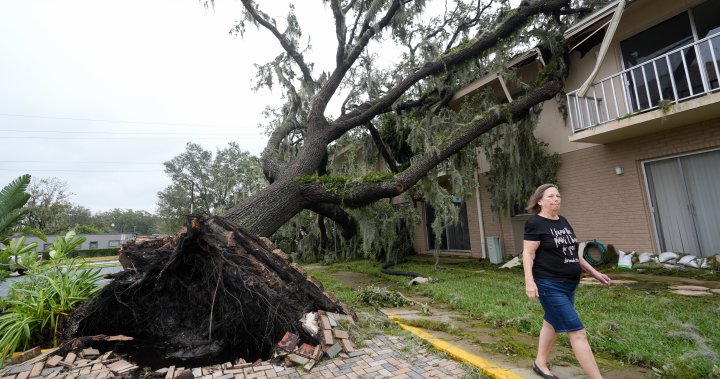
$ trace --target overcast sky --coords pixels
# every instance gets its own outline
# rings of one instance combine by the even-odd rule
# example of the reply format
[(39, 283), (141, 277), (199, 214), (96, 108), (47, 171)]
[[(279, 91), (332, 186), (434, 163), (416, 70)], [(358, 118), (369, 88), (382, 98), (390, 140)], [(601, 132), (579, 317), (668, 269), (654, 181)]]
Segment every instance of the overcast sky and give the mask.
[[(56, 177), (66, 182), (74, 194), (70, 200), (95, 212), (116, 208), (155, 211), (156, 193), (169, 184), (162, 163), (183, 152), (189, 140), (213, 151), (233, 140), (252, 154), (259, 155), (267, 140), (258, 126), (263, 108), (279, 102), (280, 92), (252, 93), (253, 63), (264, 63), (279, 53), (279, 44), (266, 33), (250, 28), (245, 40), (228, 34), (240, 14), (240, 1), (216, 1), (215, 10), (205, 10), (197, 0), (60, 0), (8, 1), (0, 7), (0, 150), (0, 187), (26, 172), (37, 178)], [(298, 5), (298, 16), (301, 22), (324, 9), (318, 2), (301, 1)], [(333, 46), (333, 32), (311, 33), (314, 46)], [(260, 2), (265, 6), (275, 6), (282, 16), (286, 14), (285, 1)], [(312, 21), (313, 27), (322, 27), (322, 22)]]

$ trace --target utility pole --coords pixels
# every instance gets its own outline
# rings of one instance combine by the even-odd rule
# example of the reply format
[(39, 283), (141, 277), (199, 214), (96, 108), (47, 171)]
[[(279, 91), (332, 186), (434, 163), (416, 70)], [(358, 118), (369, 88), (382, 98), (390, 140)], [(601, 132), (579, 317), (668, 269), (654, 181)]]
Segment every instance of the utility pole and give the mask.
[(194, 196), (194, 181), (190, 180), (191, 184), (191, 199), (190, 208), (190, 212), (191, 216), (193, 214)]

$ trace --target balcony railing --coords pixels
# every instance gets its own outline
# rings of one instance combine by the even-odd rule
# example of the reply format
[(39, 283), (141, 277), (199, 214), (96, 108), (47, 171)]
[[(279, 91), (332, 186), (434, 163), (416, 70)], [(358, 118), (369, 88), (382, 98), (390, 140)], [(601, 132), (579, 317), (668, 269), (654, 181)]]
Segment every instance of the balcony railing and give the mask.
[(706, 94), (720, 90), (720, 59), (720, 32), (713, 35), (669, 52), (663, 55), (615, 74), (592, 84), (585, 97), (578, 97), (577, 90), (567, 94), (568, 113), (573, 133), (639, 113), (667, 106)]

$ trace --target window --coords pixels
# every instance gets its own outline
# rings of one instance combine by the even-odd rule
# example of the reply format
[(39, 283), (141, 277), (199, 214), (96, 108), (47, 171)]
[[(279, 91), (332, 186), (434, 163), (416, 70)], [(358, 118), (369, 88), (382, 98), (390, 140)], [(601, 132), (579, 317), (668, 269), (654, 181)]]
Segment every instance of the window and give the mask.
[(120, 240), (109, 240), (108, 243), (108, 247), (120, 247), (121, 245)]
[(96, 241), (90, 241), (89, 244), (89, 249), (97, 249), (98, 247), (98, 242)]
[(427, 203), (425, 208), (426, 216), (426, 227), (428, 239), (428, 245), (429, 249), (452, 250), (470, 250), (469, 230), (468, 225), (466, 204), (463, 200), (459, 200), (454, 204), (459, 207), (459, 219), (457, 223), (453, 224), (445, 225), (440, 237), (439, 246), (432, 229), (432, 224), (435, 219), (435, 209)]
[[(632, 111), (641, 111), (657, 106), (661, 100), (679, 100), (703, 93), (708, 89), (718, 89), (718, 80), (711, 52), (711, 47), (716, 58), (720, 58), (720, 38), (714, 38), (694, 46), (683, 47), (701, 39), (720, 32), (720, 1), (707, 1), (688, 11), (682, 13), (620, 42), (620, 46), (623, 62), (626, 68), (636, 67), (626, 74), (627, 94)], [(668, 53), (667, 58), (654, 59)], [(702, 58), (702, 64), (698, 63), (698, 53)]]
[(41, 251), (49, 251), (49, 249), (51, 245), (50, 243), (44, 243), (43, 246), (43, 250)]

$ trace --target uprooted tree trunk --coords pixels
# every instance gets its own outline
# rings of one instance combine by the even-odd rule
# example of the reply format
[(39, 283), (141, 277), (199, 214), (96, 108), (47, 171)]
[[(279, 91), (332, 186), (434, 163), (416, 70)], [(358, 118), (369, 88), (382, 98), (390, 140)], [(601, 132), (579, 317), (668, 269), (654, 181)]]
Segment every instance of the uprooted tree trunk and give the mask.
[(139, 240), (128, 243), (121, 253), (121, 261), (126, 270), (105, 287), (96, 297), (73, 312), (64, 329), (64, 338), (103, 334), (122, 334), (134, 337), (134, 341), (122, 343), (117, 349), (143, 365), (154, 366), (176, 362), (185, 366), (210, 362), (223, 362), (240, 357), (249, 361), (267, 357), (286, 331), (300, 335), (304, 341), (316, 344), (316, 339), (301, 327), (300, 320), (304, 313), (320, 309), (341, 313), (347, 312), (317, 285), (309, 280), (299, 267), (289, 262), (284, 254), (272, 251), (258, 238), (244, 232), (222, 218), (191, 217), (187, 229), (173, 238)]

